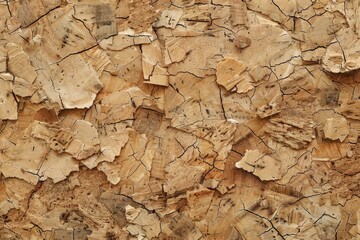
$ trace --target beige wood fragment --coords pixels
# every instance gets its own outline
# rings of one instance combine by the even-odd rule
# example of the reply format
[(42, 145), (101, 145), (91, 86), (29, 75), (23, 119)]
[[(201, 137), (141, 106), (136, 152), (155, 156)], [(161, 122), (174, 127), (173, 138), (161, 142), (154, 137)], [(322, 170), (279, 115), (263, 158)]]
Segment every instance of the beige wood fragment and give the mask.
[(14, 80), (13, 89), (13, 93), (21, 97), (30, 97), (35, 93), (38, 88), (37, 86), (33, 85), (25, 80), (17, 77), (15, 77)]
[(72, 140), (68, 146), (65, 151), (70, 154), (75, 158), (79, 160), (86, 158), (94, 154), (100, 150), (100, 142), (96, 128), (92, 124), (88, 122), (83, 120), (79, 120), (74, 123), (71, 130), (73, 132), (74, 136)]
[(146, 237), (147, 239), (151, 239), (159, 236), (161, 230), (160, 228), (160, 224), (159, 220), (156, 216), (155, 214), (149, 214), (146, 210), (141, 208), (137, 209), (129, 205), (125, 207), (126, 213), (125, 212), (126, 218), (130, 224), (127, 228), (127, 229), (130, 233), (130, 234), (138, 237), (138, 239), (143, 239)]
[[(107, 95), (116, 89), (120, 91), (132, 86), (143, 81), (142, 63), (141, 54), (141, 48), (136, 46), (126, 48), (122, 51), (108, 52), (110, 59), (112, 63), (106, 68), (106, 72), (102, 75), (101, 80), (103, 82), (104, 86), (103, 90), (99, 94), (105, 93)], [(123, 81), (116, 81), (118, 77), (122, 77)]]
[(204, 21), (182, 21), (180, 20), (177, 26), (174, 30), (173, 32), (174, 36), (179, 37), (193, 37), (205, 35), (202, 33), (207, 29), (208, 25), (208, 21), (202, 22)]
[(128, 22), (128, 26), (133, 29), (138, 33), (142, 32), (147, 31), (152, 24), (152, 23), (156, 21), (158, 14), (151, 5), (149, 0), (130, 0), (129, 3), (129, 7), (130, 13)]
[[(202, 21), (193, 20), (189, 19), (190, 20), (185, 20), (183, 17), (179, 22), (176, 28), (170, 32), (171, 36), (168, 36), (169, 38), (172, 36), (177, 37), (196, 37), (205, 36), (204, 32), (208, 27), (210, 20), (210, 19)], [(170, 30), (162, 28), (157, 31), (161, 32), (167, 32)], [(191, 46), (184, 46), (182, 47), (187, 47), (189, 48)]]
[(60, 6), (61, 2), (61, 0), (53, 0), (37, 1), (25, 0), (23, 1), (19, 1), (18, 11), (18, 15), (20, 19), (21, 25), (24, 28), (28, 26), (36, 21), (40, 18), (45, 15), (50, 11)]
[(23, 79), (30, 83), (33, 83), (37, 76), (36, 72), (35, 72), (33, 67), (30, 62), (29, 58), (26, 53), (25, 53), (21, 47), (13, 43), (9, 43), (5, 46), (8, 52), (8, 66), (7, 66), (10, 72), (14, 74), (15, 76)]
[[(95, 37), (91, 34), (82, 21), (78, 20), (73, 17), (74, 9), (72, 5), (66, 5), (68, 6), (56, 9), (50, 12), (38, 21), (32, 27), (37, 30), (37, 35), (27, 37), (37, 39), (36, 42), (38, 42), (32, 50), (34, 54), (45, 56), (47, 63), (53, 63), (58, 62), (71, 55), (88, 49), (95, 46), (97, 43)], [(36, 60), (30, 57), (32, 62)], [(39, 49), (44, 49), (44, 51), (39, 51)], [(41, 68), (41, 66), (36, 66), (37, 68)]]
[[(34, 121), (32, 125), (32, 131), (31, 133), (33, 137), (47, 141), (56, 141), (54, 138), (57, 138), (58, 133), (62, 126), (58, 123), (50, 124), (46, 122), (36, 121)], [(52, 144), (51, 142), (49, 143)]]
[(337, 111), (344, 116), (351, 119), (359, 120), (360, 118), (359, 109), (360, 111), (360, 100), (351, 100), (348, 102), (344, 103), (339, 107)]
[(176, 213), (169, 216), (171, 217), (165, 220), (162, 225), (162, 232), (168, 236), (171, 236), (179, 238), (187, 238), (191, 239), (198, 240), (202, 238), (202, 234), (189, 217), (184, 214), (180, 213)]
[(260, 12), (265, 15), (269, 17), (275, 22), (281, 23), (281, 24), (285, 26), (287, 30), (291, 30), (293, 28), (294, 24), (294, 19), (291, 18), (295, 13), (297, 9), (297, 1), (293, 0), (287, 1), (280, 1), (278, 0), (274, 1), (270, 1), (264, 2), (260, 0), (245, 0), (248, 9), (249, 9)]
[(314, 124), (311, 119), (307, 119), (303, 117), (297, 117), (288, 116), (275, 118), (270, 119), (265, 131), (276, 141), (283, 143), (286, 146), (296, 149), (300, 149), (304, 147), (310, 143), (315, 137), (314, 132)]
[(243, 80), (242, 78), (243, 78), (242, 74), (245, 70), (246, 69), (246, 65), (244, 63), (233, 58), (225, 58), (224, 60), (218, 63), (217, 68), (216, 77), (217, 75), (217, 82), (221, 85), (225, 87), (228, 91), (233, 89), (237, 84)]
[(107, 3), (99, 1), (98, 2), (94, 1), (96, 2), (80, 3), (74, 5), (74, 18), (81, 20), (85, 24), (87, 28), (91, 30), (92, 35), (95, 36), (98, 41), (111, 36), (117, 34), (116, 26), (115, 17), (113, 13), (111, 5)]
[[(100, 144), (97, 131), (89, 122), (82, 120), (77, 120), (73, 125), (71, 129), (64, 127), (57, 123), (51, 124), (35, 121), (32, 130), (32, 136), (44, 140), (49, 143), (49, 147), (60, 154), (65, 152), (70, 154), (76, 159), (80, 160), (88, 157), (94, 154), (99, 151), (99, 144)], [(52, 157), (56, 157), (60, 158), (53, 152)], [(68, 158), (69, 160), (72, 158)]]
[[(215, 70), (217, 63), (224, 58), (222, 56), (224, 48), (224, 43), (219, 37), (213, 36), (198, 36), (196, 37), (192, 37), (190, 42), (186, 46), (185, 43), (182, 47), (188, 54), (186, 58), (183, 61), (175, 63), (168, 67), (168, 71), (170, 75), (175, 75), (182, 72), (188, 72), (198, 77), (204, 77), (207, 75), (216, 74)], [(192, 47), (195, 43), (198, 47)], [(199, 43), (198, 46), (196, 43)]]
[(340, 117), (336, 118), (328, 118), (325, 124), (324, 129), (325, 138), (327, 138), (333, 140), (340, 140), (340, 142), (343, 142), (346, 137), (348, 136), (349, 132), (349, 126), (345, 118), (344, 117)]
[(174, 29), (179, 21), (183, 13), (184, 12), (180, 9), (178, 10), (163, 10), (158, 20), (155, 22), (154, 27), (164, 27)]
[(230, 1), (232, 2), (230, 10), (231, 12), (231, 17), (230, 19), (231, 23), (233, 26), (242, 25), (247, 27), (248, 26), (247, 11), (246, 3), (242, 1)]
[(144, 45), (142, 48), (142, 64), (143, 72), (145, 83), (146, 83), (163, 86), (168, 86), (168, 75), (169, 75), (166, 68), (162, 67), (162, 56), (160, 46), (160, 42), (157, 40), (152, 43), (148, 45)]
[(282, 175), (281, 169), (281, 165), (278, 161), (271, 157), (262, 153), (257, 150), (246, 150), (245, 154), (241, 160), (235, 164), (236, 167), (252, 173), (257, 176), (262, 180), (267, 181), (280, 179)]
[(71, 172), (75, 171), (79, 171), (79, 163), (72, 156), (65, 154), (59, 154), (54, 151), (50, 151), (46, 157), (46, 158), (43, 163), (39, 169), (38, 173), (41, 177), (39, 180), (44, 181), (48, 178), (52, 179), (54, 183), (56, 183), (66, 179)]
[[(38, 170), (45, 158), (50, 148), (49, 148), (44, 140), (32, 137), (32, 133), (35, 129), (33, 131), (33, 127), (36, 127), (36, 123), (32, 124), (27, 128), (19, 135), (23, 137), (17, 140), (16, 145), (8, 149), (8, 159), (1, 159), (1, 163), (0, 168), (1, 172), (6, 176), (11, 177), (16, 177), (24, 180), (30, 183), (35, 185), (39, 180)], [(31, 161), (29, 161), (29, 156), (31, 156)]]
[(282, 93), (280, 88), (278, 84), (276, 83), (268, 83), (259, 86), (255, 89), (255, 93), (251, 99), (251, 103), (253, 108), (256, 112), (256, 113), (259, 117), (264, 118), (271, 116), (280, 112), (280, 108), (283, 100), (282, 97)]
[(120, 123), (113, 126), (109, 125), (104, 126), (103, 128), (99, 129), (100, 152), (86, 159), (82, 160), (82, 163), (91, 169), (95, 167), (100, 163), (105, 161), (110, 162), (114, 161), (115, 157), (119, 156), (122, 149), (129, 140), (129, 134), (126, 130), (126, 125)]
[(69, 129), (58, 129), (57, 131), (52, 134), (50, 139), (45, 139), (48, 140), (50, 142), (49, 145), (51, 148), (59, 153), (61, 153), (65, 152), (65, 151), (73, 139), (74, 135), (74, 133)]
[(13, 94), (12, 95), (13, 85), (13, 76), (9, 74), (5, 73), (4, 74), (0, 74), (0, 86), (1, 84), (0, 93), (0, 119), (3, 119), (16, 120), (18, 116), (17, 108), (18, 106)]
[(182, 38), (168, 38), (166, 42), (165, 41), (164, 61), (165, 65), (168, 65), (172, 63), (179, 62), (183, 61), (191, 51), (186, 44), (186, 39)]
[(0, 213), (4, 215), (5, 215), (12, 209), (19, 209), (19, 203), (18, 199), (14, 198), (14, 196), (8, 192), (9, 190), (5, 184), (5, 182), (3, 182), (0, 186)]
[[(298, 38), (303, 38), (301, 45), (303, 59), (307, 61), (318, 61), (322, 59), (326, 51), (326, 47), (329, 46), (334, 39), (336, 31), (338, 31), (344, 23), (343, 18), (337, 15), (333, 15), (325, 12), (325, 13), (320, 15), (311, 17), (308, 21), (301, 21), (296, 24), (302, 31), (303, 35)], [(314, 11), (311, 15), (315, 15)]]
[(195, 182), (197, 182), (200, 178), (205, 169), (198, 167), (196, 167), (188, 166), (184, 164), (176, 164), (172, 163), (174, 164), (170, 164), (165, 168), (167, 181), (165, 185), (163, 186), (164, 190), (167, 194), (172, 195), (178, 192), (181, 192), (192, 187), (193, 186)]
[(278, 25), (273, 23), (270, 23), (260, 17), (256, 20), (261, 22), (258, 24), (251, 24), (248, 29), (240, 30), (236, 35), (251, 39), (251, 45), (243, 49), (239, 55), (239, 60), (245, 62), (250, 69), (258, 66), (270, 68), (275, 75), (277, 80), (287, 76), (293, 72), (294, 64), (300, 64), (301, 60), (300, 57), (301, 53), (299, 45), (294, 41), (287, 31), (286, 31)]
[(66, 58), (59, 63), (48, 66), (48, 69), (39, 71), (41, 72), (39, 81), (46, 81), (43, 85), (43, 89), (50, 101), (58, 103), (61, 107), (66, 109), (81, 108), (88, 108), (92, 105), (97, 93), (100, 91), (103, 86), (94, 68), (91, 67), (85, 60), (85, 59), (78, 55), (73, 55)]
[(265, 67), (255, 66), (250, 69), (249, 73), (252, 78), (254, 82), (259, 82), (263, 80), (271, 74), (271, 70)]
[(137, 108), (142, 105), (144, 101), (148, 96), (146, 93), (137, 87), (133, 87), (126, 90), (118, 92), (114, 92), (105, 97), (98, 106), (96, 119), (102, 124), (110, 124), (117, 123), (128, 120), (133, 120), (136, 109)]
[(241, 94), (242, 93), (246, 93), (253, 89), (254, 89), (254, 87), (251, 82), (252, 78), (250, 77), (249, 73), (245, 72), (247, 73), (242, 74), (242, 79), (238, 84), (237, 82), (236, 88), (236, 92)]
[(146, 145), (148, 140), (145, 134), (140, 134), (134, 131), (129, 131), (129, 137), (128, 142), (121, 151), (119, 156), (115, 158), (114, 162), (101, 162), (96, 168), (105, 173), (108, 180), (110, 182), (113, 184), (118, 184), (122, 180), (130, 179), (133, 181), (140, 181), (144, 178), (146, 178), (150, 175), (149, 170), (151, 169), (146, 169), (142, 159), (141, 159), (144, 155), (146, 149)]
[(206, 3), (205, 5), (192, 6), (185, 9), (181, 19), (187, 21), (192, 21), (207, 22), (211, 21), (211, 15), (209, 11), (209, 7)]
[(99, 77), (100, 77), (103, 72), (108, 65), (111, 64), (111, 61), (109, 57), (106, 53), (106, 52), (102, 50), (99, 48), (94, 48), (84, 52), (83, 56), (84, 60), (90, 64), (96, 71)]
[(214, 195), (214, 191), (213, 190), (203, 189), (199, 189), (201, 190), (188, 191), (187, 194), (187, 200), (189, 204), (190, 210), (190, 218), (194, 220), (200, 220), (204, 218), (209, 208), (212, 201)]
[(323, 66), (327, 71), (335, 73), (352, 71), (360, 68), (360, 57), (356, 50), (360, 47), (360, 43), (357, 37), (354, 32), (349, 29), (343, 28), (338, 32), (333, 41), (331, 45), (327, 48), (322, 60)]
[[(211, 94), (215, 92), (219, 93), (220, 90), (217, 84), (215, 76), (207, 77), (205, 79), (197, 78), (190, 74), (186, 73), (177, 76), (182, 78), (181, 82), (176, 81), (177, 77), (170, 78), (171, 88), (166, 89), (165, 94), (165, 102), (169, 102), (165, 106), (166, 117), (171, 118), (171, 126), (191, 132), (200, 132), (204, 129), (203, 134), (209, 133), (209, 137), (212, 134), (207, 131), (211, 131), (210, 126), (218, 124), (221, 125), (224, 119), (224, 115), (221, 104), (221, 99), (219, 94)], [(204, 121), (206, 117), (209, 121), (208, 122)], [(183, 110), (178, 111), (179, 108)]]
[(191, 6), (195, 4), (196, 0), (186, 0), (188, 1), (180, 0), (174, 0), (173, 4), (176, 6), (183, 7), (187, 7)]
[(6, 26), (10, 32), (13, 32), (19, 29), (20, 27), (21, 29), (21, 23), (19, 18), (14, 16), (13, 16), (9, 18), (6, 23)]

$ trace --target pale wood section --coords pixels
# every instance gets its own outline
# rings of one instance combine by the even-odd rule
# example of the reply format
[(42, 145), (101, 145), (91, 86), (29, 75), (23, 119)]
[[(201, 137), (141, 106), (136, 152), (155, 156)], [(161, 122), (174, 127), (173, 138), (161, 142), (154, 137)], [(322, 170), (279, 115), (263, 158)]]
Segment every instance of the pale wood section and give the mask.
[(25, 53), (21, 47), (13, 43), (9, 43), (5, 45), (5, 49), (7, 50), (7, 59), (8, 57), (7, 66), (8, 70), (15, 75), (15, 76), (23, 79), (30, 83), (33, 83), (37, 76), (37, 75), (32, 66), (30, 63), (29, 58), (26, 53)]
[(168, 77), (169, 75), (167, 69), (163, 67), (163, 62), (161, 50), (160, 43), (157, 39), (154, 42), (148, 45), (143, 45), (142, 50), (142, 65), (144, 77), (144, 82), (146, 83), (163, 86), (168, 86)]
[(90, 30), (92, 35), (99, 41), (103, 39), (117, 34), (115, 18), (112, 8), (110, 4), (99, 1), (95, 1), (93, 2), (74, 4), (74, 12), (73, 17), (83, 22), (86, 27)]
[(3, 120), (7, 119), (12, 120), (16, 120), (18, 116), (17, 107), (18, 107), (15, 99), (13, 93), (12, 95), (13, 85), (13, 77), (11, 74), (5, 73), (0, 75), (1, 86), (0, 91), (0, 102), (1, 106), (0, 111), (0, 119), (4, 119)]
[(331, 118), (327, 119), (327, 120), (324, 127), (324, 133), (326, 138), (333, 140), (339, 140), (342, 142), (343, 142), (350, 132), (349, 130), (349, 126), (345, 118), (343, 117), (334, 117), (336, 118)]
[[(237, 59), (231, 58), (225, 58), (225, 59), (217, 64), (217, 73), (216, 71), (217, 80), (218, 84), (222, 85), (228, 91), (233, 89), (237, 84), (242, 85), (250, 84), (248, 82), (244, 82), (242, 74), (245, 71), (246, 67), (244, 63), (236, 60)], [(252, 89), (247, 89), (250, 90)]]

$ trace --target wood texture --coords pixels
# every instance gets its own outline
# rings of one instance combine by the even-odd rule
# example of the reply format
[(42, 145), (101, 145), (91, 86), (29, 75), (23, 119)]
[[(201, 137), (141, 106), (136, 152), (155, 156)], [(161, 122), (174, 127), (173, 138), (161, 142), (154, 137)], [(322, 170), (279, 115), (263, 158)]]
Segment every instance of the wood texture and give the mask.
[(272, 239), (301, 240), (360, 239), (360, 149), (358, 141), (360, 130), (360, 0), (67, 0), (0, 0), (0, 240), (113, 240), (118, 239), (241, 240)]

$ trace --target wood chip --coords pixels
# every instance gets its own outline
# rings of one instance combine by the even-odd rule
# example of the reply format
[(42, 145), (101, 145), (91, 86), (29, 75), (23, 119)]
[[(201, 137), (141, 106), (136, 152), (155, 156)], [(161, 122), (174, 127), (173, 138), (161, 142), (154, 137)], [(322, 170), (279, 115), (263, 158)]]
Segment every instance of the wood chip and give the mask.
[(280, 179), (282, 175), (281, 172), (281, 165), (278, 161), (271, 157), (263, 154), (257, 150), (247, 150), (244, 156), (240, 161), (235, 164), (236, 167), (252, 173), (253, 174), (259, 177), (261, 180), (266, 181), (275, 180)]
[(350, 133), (348, 124), (345, 118), (344, 117), (341, 117), (337, 118), (333, 118), (327, 119), (326, 124), (325, 122), (324, 130), (325, 138), (327, 138), (333, 140), (337, 140), (337, 139), (343, 142), (344, 140), (348, 135)]
[(37, 75), (32, 66), (27, 55), (20, 46), (17, 45), (13, 43), (9, 43), (5, 46), (8, 52), (8, 68), (11, 73), (12, 73), (16, 76), (25, 80), (31, 84), (36, 79)]
[(245, 71), (246, 67), (244, 63), (236, 60), (237, 59), (231, 58), (227, 58), (217, 64), (217, 82), (221, 85), (225, 87), (228, 91), (234, 88), (237, 84), (243, 80), (243, 77), (240, 75)]
[(142, 65), (145, 82), (146, 83), (163, 86), (168, 86), (168, 75), (167, 69), (162, 66), (162, 59), (160, 45), (159, 41), (155, 40), (152, 44), (148, 45), (144, 45), (142, 49)]

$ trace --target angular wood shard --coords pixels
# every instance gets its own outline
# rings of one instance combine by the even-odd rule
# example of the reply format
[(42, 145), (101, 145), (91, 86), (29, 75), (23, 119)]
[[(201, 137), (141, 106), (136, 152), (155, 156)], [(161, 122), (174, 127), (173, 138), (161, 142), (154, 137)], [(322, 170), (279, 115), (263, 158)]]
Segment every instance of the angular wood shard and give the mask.
[(183, 61), (191, 51), (192, 50), (188, 49), (186, 45), (183, 45), (186, 43), (186, 39), (180, 38), (168, 38), (166, 42), (165, 43), (164, 60), (165, 65), (168, 65), (172, 63), (179, 62)]
[(233, 89), (237, 84), (245, 84), (252, 85), (248, 82), (246, 82), (242, 73), (245, 71), (246, 67), (244, 63), (233, 58), (225, 58), (224, 60), (218, 63), (217, 68), (216, 77), (217, 75), (217, 82), (221, 85), (225, 87), (228, 91)]
[(360, 119), (360, 112), (359, 114), (360, 106), (360, 100), (351, 100), (347, 102), (342, 104), (338, 109), (338, 112), (348, 118), (358, 120)]
[(86, 121), (80, 120), (74, 123), (71, 130), (74, 135), (73, 139), (67, 147), (65, 151), (70, 154), (75, 158), (79, 160), (86, 158), (94, 154), (100, 150), (100, 141), (98, 137), (98, 133), (94, 126), (90, 123)]
[(324, 130), (325, 138), (327, 138), (333, 140), (337, 140), (337, 139), (343, 142), (350, 132), (348, 123), (344, 117), (339, 117), (337, 118), (333, 118), (327, 119), (326, 124), (325, 122)]
[(48, 69), (40, 70), (41, 74), (39, 77), (39, 82), (44, 81), (43, 89), (50, 101), (58, 103), (63, 109), (82, 108), (88, 108), (92, 105), (97, 93), (100, 91), (103, 86), (95, 70), (79, 55), (73, 55), (68, 57), (59, 63), (48, 66)]
[(252, 106), (258, 115), (259, 117), (264, 118), (271, 116), (280, 112), (281, 106), (283, 99), (281, 89), (277, 83), (268, 83), (258, 86), (255, 90), (255, 92), (251, 99), (251, 102)]
[[(31, 49), (32, 55), (36, 55), (38, 59), (40, 54), (43, 58), (45, 57), (47, 63), (56, 63), (71, 55), (88, 49), (96, 45), (96, 39), (89, 31), (82, 21), (78, 20), (73, 17), (74, 9), (72, 5), (68, 5), (65, 7), (56, 9), (50, 12), (30, 27), (37, 32), (38, 38), (35, 42), (39, 42)], [(36, 62), (36, 57), (34, 59), (30, 56), (32, 62)], [(43, 66), (36, 66), (37, 68), (41, 68)], [(36, 36), (29, 37), (36, 39)]]
[(163, 86), (168, 86), (168, 75), (169, 75), (166, 69), (167, 68), (162, 67), (162, 58), (161, 53), (160, 44), (158, 40), (157, 40), (152, 43), (148, 45), (144, 45), (142, 49), (142, 65), (144, 78), (146, 83)]
[(272, 118), (269, 122), (265, 131), (275, 140), (285, 145), (295, 149), (300, 149), (304, 147), (310, 143), (315, 137), (314, 132), (314, 124), (312, 120), (301, 117), (302, 118), (287, 116), (280, 118)]
[(155, 214), (151, 214), (147, 213), (147, 211), (143, 209), (137, 209), (129, 205), (125, 207), (126, 213), (126, 219), (130, 222), (129, 226), (127, 226), (127, 230), (133, 235), (138, 237), (139, 238), (143, 238), (145, 237), (149, 239), (159, 236), (161, 230), (160, 227), (160, 223), (158, 219)]
[(16, 76), (25, 80), (30, 83), (33, 83), (37, 76), (37, 75), (32, 66), (27, 55), (20, 46), (17, 45), (13, 43), (9, 43), (5, 46), (8, 52), (8, 63), (7, 63), (9, 71), (15, 75)]
[[(295, 0), (291, 0), (285, 3), (278, 0), (275, 1), (263, 2), (260, 0), (245, 0), (246, 3), (248, 8), (255, 11), (259, 12), (267, 16), (272, 19), (273, 22), (276, 22), (282, 24), (286, 29), (291, 30), (294, 26), (294, 19), (290, 18), (295, 14), (297, 7), (297, 3)], [(308, 2), (310, 1), (305, 1)]]
[(40, 180), (43, 181), (47, 179), (47, 178), (51, 178), (55, 184), (56, 183), (66, 179), (69, 174), (74, 171), (79, 171), (79, 165), (77, 161), (72, 157), (70, 155), (64, 154), (58, 154), (54, 151), (50, 151), (46, 158), (44, 162), (41, 166), (38, 173), (41, 177)]
[(12, 93), (13, 89), (13, 85), (12, 82), (13, 78), (14, 77), (9, 74), (0, 74), (0, 82), (1, 86), (0, 91), (0, 119), (4, 119), (15, 120), (18, 118), (18, 113), (17, 108), (18, 106), (13, 94)]
[(115, 17), (113, 13), (110, 5), (102, 2), (95, 2), (93, 3), (82, 3), (74, 5), (74, 12), (73, 16), (77, 19), (81, 20), (87, 28), (91, 30), (92, 35), (95, 36), (98, 41), (111, 36), (117, 34), (116, 27)]
[(94, 155), (83, 160), (82, 159), (82, 163), (86, 166), (91, 169), (96, 167), (99, 163), (104, 162), (113, 162), (116, 157), (120, 155), (122, 149), (129, 140), (129, 133), (125, 130), (126, 124), (115, 124), (114, 126), (110, 125), (106, 125), (106, 126), (100, 129), (99, 137), (100, 143), (100, 151)]
[(38, 89), (38, 87), (21, 78), (15, 77), (13, 87), (13, 93), (21, 97), (31, 97)]
[(337, 34), (339, 34), (334, 39), (329, 47), (327, 47), (325, 54), (322, 59), (323, 66), (327, 71), (335, 73), (346, 72), (352, 71), (360, 68), (360, 56), (357, 49), (359, 48), (360, 42), (354, 32), (350, 29), (344, 29), (346, 28), (340, 30)]
[(282, 175), (281, 170), (281, 165), (278, 161), (271, 157), (263, 154), (257, 150), (246, 150), (245, 154), (241, 160), (235, 164), (236, 167), (252, 173), (257, 176), (262, 180), (267, 181), (280, 179)]

